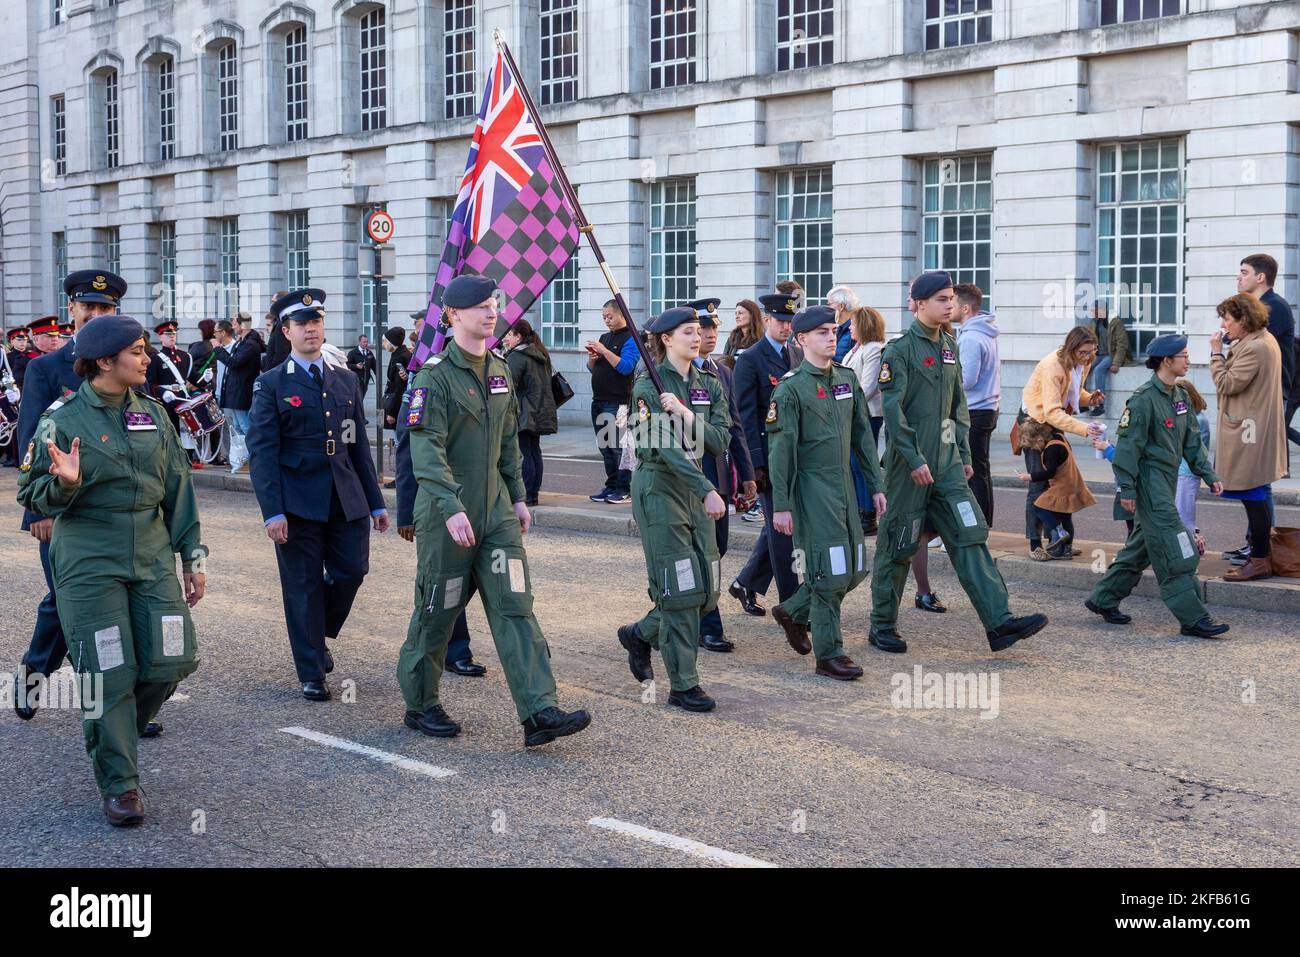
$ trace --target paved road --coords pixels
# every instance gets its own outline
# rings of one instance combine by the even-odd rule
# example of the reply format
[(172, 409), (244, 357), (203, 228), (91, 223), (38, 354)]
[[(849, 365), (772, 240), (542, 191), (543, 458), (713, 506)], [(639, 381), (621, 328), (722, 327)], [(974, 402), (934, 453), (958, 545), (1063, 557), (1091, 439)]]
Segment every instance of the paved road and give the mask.
[[(1055, 618), (1048, 632), (1002, 656), (991, 656), (954, 581), (938, 576), (952, 613), (935, 617), (907, 609), (900, 624), (914, 646), (907, 656), (886, 656), (865, 647), (866, 588), (846, 603), (850, 652), (868, 669), (864, 681), (846, 685), (820, 679), (784, 645), (770, 619), (748, 619), (726, 598), (724, 620), (738, 653), (704, 656), (703, 681), (721, 708), (699, 717), (644, 700), (613, 638), (614, 628), (644, 611), (644, 581), (637, 541), (539, 529), (529, 539), (539, 618), (550, 641), (563, 704), (590, 708), (596, 718), (587, 733), (526, 753), (478, 602), (469, 613), (478, 655), (492, 670), (484, 680), (448, 678), (444, 702), (467, 730), (452, 742), (427, 739), (403, 728), (394, 668), (410, 601), (415, 549), (391, 534), (375, 539), (370, 577), (336, 654), (335, 690), (350, 682), (356, 699), (313, 705), (298, 696), (289, 658), (272, 552), (246, 494), (202, 491), (205, 538), (213, 548), (208, 595), (196, 611), (204, 664), (162, 713), (166, 735), (140, 746), (150, 819), (138, 832), (116, 832), (103, 823), (75, 715), (51, 710), (22, 725), (7, 708), (0, 719), (7, 790), (0, 808), (0, 864), (123, 865), (512, 864), (721, 866), (758, 861), (781, 865), (1140, 865), (1293, 864), (1299, 821), (1296, 623), (1275, 614), (1236, 612), (1231, 641), (1179, 639), (1164, 608), (1147, 598), (1127, 602), (1137, 627), (1119, 631), (1076, 616), (1079, 593), (1046, 587), (1014, 595), (1017, 609), (1046, 608)], [(13, 667), (27, 635), (40, 580), (33, 541), (16, 531), (0, 531), (0, 576), (13, 600), (0, 613), (0, 668)], [(890, 695), (916, 665), (928, 673), (971, 673), (999, 686), (984, 708), (903, 709)], [(19, 516), (7, 481), (0, 489), (0, 529), (15, 529)], [(318, 743), (320, 734), (372, 750), (363, 754)], [(397, 767), (385, 754), (430, 766)], [(1243, 682), (1252, 682), (1253, 703), (1243, 703)]]

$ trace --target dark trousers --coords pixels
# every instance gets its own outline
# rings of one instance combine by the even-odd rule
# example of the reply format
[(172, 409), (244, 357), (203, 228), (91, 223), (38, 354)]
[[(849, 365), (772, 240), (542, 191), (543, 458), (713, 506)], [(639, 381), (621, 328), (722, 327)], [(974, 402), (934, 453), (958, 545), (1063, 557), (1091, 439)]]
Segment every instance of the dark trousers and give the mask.
[(368, 556), (370, 521), (369, 516), (353, 521), (314, 522), (290, 514), (288, 518), (288, 541), (276, 547), (289, 640), (299, 681), (324, 681), (325, 639), (338, 636), (347, 618), (356, 595), (368, 570)]
[(530, 430), (521, 430), (517, 433), (522, 459), (522, 475), (528, 501), (534, 500), (538, 497), (543, 476), (543, 460), (540, 445), (540, 434)]
[[(1290, 425), (1298, 408), (1300, 408), (1300, 403), (1292, 401), (1287, 401), (1284, 406), (1284, 424), (1286, 428), (1286, 433), (1289, 443), (1294, 443), (1300, 446), (1300, 431)], [(1290, 446), (1288, 443), (1287, 447), (1288, 459), (1288, 473), (1290, 470)], [(1297, 374), (1300, 374), (1300, 370), (1297, 370)]]
[(67, 654), (67, 648), (57, 611), (52, 574), (49, 561), (49, 543), (42, 542), (39, 546), (39, 556), (48, 590), (38, 606), (36, 620), (29, 647), (22, 660), (22, 665), (30, 672), (38, 672), (48, 677), (61, 666)]
[(605, 490), (630, 494), (631, 470), (620, 469), (621, 447), (619, 443), (621, 432), (615, 424), (619, 404), (593, 401), (591, 409), (593, 428), (597, 437), (597, 444), (603, 460), (606, 475)]
[[(467, 662), (472, 660), (472, 652), (470, 646), (470, 635), (468, 629), (465, 612), (463, 610), (455, 621), (444, 659), (444, 664), (448, 665), (457, 662)], [(467, 605), (472, 598), (477, 589), (477, 582), (469, 575), (468, 591), (465, 596)]]
[[(722, 637), (723, 629), (720, 611), (716, 605), (713, 609), (701, 617), (699, 627), (699, 634)], [(726, 555), (728, 546), (729, 516), (725, 513), (722, 518), (715, 523), (716, 540), (720, 559)]]
[(994, 503), (990, 459), (990, 445), (991, 437), (996, 428), (998, 417), (998, 410), (972, 410), (969, 414), (971, 422), (968, 438), (971, 454), (973, 474), (968, 483), (973, 495), (983, 511), (988, 525), (992, 528)]
[(760, 494), (765, 518), (765, 523), (748, 561), (736, 579), (742, 587), (765, 595), (774, 577), (777, 584), (779, 601), (784, 601), (793, 595), (798, 588), (798, 579), (793, 568), (793, 544), (791, 536), (778, 533), (771, 527), (774, 512), (771, 491), (766, 491)]

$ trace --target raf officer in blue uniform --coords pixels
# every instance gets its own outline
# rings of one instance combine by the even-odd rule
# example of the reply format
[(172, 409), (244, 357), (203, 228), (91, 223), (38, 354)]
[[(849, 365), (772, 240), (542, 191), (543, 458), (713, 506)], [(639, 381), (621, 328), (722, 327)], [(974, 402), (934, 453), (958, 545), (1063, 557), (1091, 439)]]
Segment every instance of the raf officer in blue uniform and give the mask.
[[(803, 355), (790, 341), (793, 320), (799, 304), (792, 296), (778, 293), (759, 297), (763, 310), (764, 337), (737, 357), (734, 372), (734, 395), (745, 433), (765, 516), (765, 523), (748, 561), (729, 588), (730, 594), (739, 600), (747, 613), (759, 615), (765, 614), (755, 596), (765, 592), (775, 576), (780, 602), (786, 602), (800, 586), (793, 565), (793, 544), (791, 536), (778, 533), (772, 526), (773, 507), (771, 487), (767, 477), (768, 436), (766, 430), (766, 420), (772, 393), (780, 379), (800, 364)], [(811, 642), (806, 630), (789, 621), (783, 621), (775, 611), (792, 647), (801, 655), (811, 652)]]
[[(733, 467), (741, 485), (742, 497), (752, 502), (757, 492), (745, 431), (741, 423), (734, 391), (733, 370), (711, 358), (719, 336), (717, 309), (721, 302), (717, 297), (687, 302), (686, 307), (694, 309), (698, 317), (701, 333), (699, 356), (693, 360), (696, 366), (716, 375), (719, 379), (726, 397), (731, 421), (729, 446), (727, 452), (718, 456), (703, 455), (701, 462), (702, 471), (725, 501), (730, 501), (737, 491), (733, 479)], [(701, 616), (699, 646), (710, 651), (726, 653), (734, 650), (734, 643), (724, 637), (720, 611), (716, 608)], [(720, 559), (727, 553), (729, 528), (728, 515), (724, 514), (714, 525)]]
[[(397, 504), (397, 532), (404, 541), (415, 542), (414, 508), (418, 485), (411, 463), (410, 435), (406, 426), (412, 388), (408, 385), (401, 404), (396, 426), (395, 481)], [(473, 660), (468, 627), (465, 612), (462, 611), (453, 626), (452, 636), (448, 644), (444, 662), (444, 670), (465, 677), (480, 677), (486, 674), (486, 667)], [(471, 600), (478, 584), (471, 577), (468, 587), (467, 601)], [(424, 313), (412, 313), (422, 321)]]
[(271, 307), (290, 346), (289, 358), (264, 372), (255, 382), (247, 437), (252, 480), (269, 538), (275, 543), (292, 654), (304, 697), (315, 702), (331, 698), (325, 675), (333, 669), (333, 660), (324, 640), (338, 637), (368, 568), (370, 526), (383, 533), (390, 524), (367, 440), (361, 392), (355, 375), (326, 365), (320, 352), (324, 342), (323, 290), (299, 289), (278, 298)]
[[(17, 436), (19, 452), (30, 447), (41, 416), (50, 405), (67, 393), (77, 392), (83, 381), (74, 371), (76, 331), (95, 316), (116, 313), (128, 284), (119, 276), (104, 269), (89, 269), (71, 272), (64, 280), (63, 289), (69, 300), (68, 308), (74, 331), (72, 339), (55, 351), (32, 360), (26, 367)], [(15, 675), (14, 709), (20, 719), (30, 720), (36, 712), (38, 702), (28, 699), (28, 674), (38, 673), (47, 677), (60, 667), (67, 653), (67, 647), (59, 621), (49, 560), (49, 545), (54, 519), (25, 510), (21, 528), (38, 540), (40, 559), (48, 590), (38, 607), (36, 621), (30, 645)], [(153, 723), (146, 736), (154, 736), (161, 727)]]

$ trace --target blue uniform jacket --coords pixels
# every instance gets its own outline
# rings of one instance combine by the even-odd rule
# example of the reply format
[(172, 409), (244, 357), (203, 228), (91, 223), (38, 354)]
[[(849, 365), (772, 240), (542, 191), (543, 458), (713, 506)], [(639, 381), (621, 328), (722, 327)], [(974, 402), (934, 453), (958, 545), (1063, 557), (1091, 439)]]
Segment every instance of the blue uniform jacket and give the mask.
[(731, 486), (731, 465), (735, 466), (741, 482), (753, 480), (754, 474), (744, 429), (740, 421), (734, 390), (733, 371), (724, 364), (716, 362), (710, 357), (705, 357), (704, 366), (718, 376), (728, 401), (729, 414), (731, 418), (730, 439), (727, 455), (715, 457), (706, 455), (701, 464), (705, 475), (724, 498), (731, 496), (735, 491)]
[(324, 365), (322, 386), (291, 358), (259, 376), (255, 383), (246, 442), (250, 456), (252, 482), (265, 521), (281, 514), (291, 514), (307, 520), (324, 522), (330, 519), (331, 493), (336, 491), (346, 519), (353, 522), (385, 507), (368, 443), (362, 399), (355, 374)]
[(744, 429), (753, 468), (766, 468), (767, 436), (765, 423), (772, 392), (777, 382), (790, 370), (797, 367), (802, 360), (800, 351), (789, 343), (784, 348), (789, 361), (784, 361), (764, 337), (737, 357), (734, 370), (734, 397)]
[[(74, 342), (69, 342), (58, 350), (32, 360), (26, 367), (17, 433), (17, 454), (21, 457), (25, 455), (27, 446), (35, 432), (41, 416), (50, 405), (62, 395), (65, 388), (75, 393), (83, 381), (73, 372), (75, 359)], [(25, 510), (21, 528), (27, 531), (32, 522), (40, 520), (44, 516)]]
[[(414, 526), (414, 506), (419, 483), (414, 474), (411, 459), (409, 433), (405, 425), (409, 408), (411, 390), (408, 384), (402, 400), (396, 426), (395, 468), (396, 510), (396, 527), (401, 528)], [(413, 375), (408, 381), (413, 381)]]

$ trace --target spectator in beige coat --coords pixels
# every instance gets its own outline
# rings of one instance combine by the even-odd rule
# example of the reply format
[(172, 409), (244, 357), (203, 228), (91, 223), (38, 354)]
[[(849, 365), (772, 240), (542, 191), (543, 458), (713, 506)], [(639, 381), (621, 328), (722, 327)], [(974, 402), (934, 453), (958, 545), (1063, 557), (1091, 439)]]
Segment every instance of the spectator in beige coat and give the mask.
[(1230, 581), (1246, 581), (1271, 576), (1270, 540), (1271, 530), (1271, 485), (1286, 472), (1286, 440), (1282, 399), (1282, 357), (1277, 341), (1268, 331), (1268, 309), (1250, 293), (1238, 293), (1217, 305), (1222, 327), (1211, 339), (1210, 369), (1218, 399), (1215, 468), (1224, 483), (1223, 497), (1241, 501), (1248, 512), (1250, 554), (1245, 565), (1231, 570), (1222, 577)]

